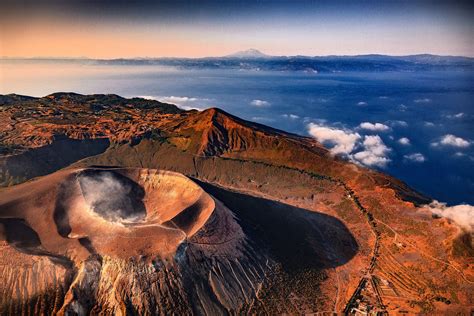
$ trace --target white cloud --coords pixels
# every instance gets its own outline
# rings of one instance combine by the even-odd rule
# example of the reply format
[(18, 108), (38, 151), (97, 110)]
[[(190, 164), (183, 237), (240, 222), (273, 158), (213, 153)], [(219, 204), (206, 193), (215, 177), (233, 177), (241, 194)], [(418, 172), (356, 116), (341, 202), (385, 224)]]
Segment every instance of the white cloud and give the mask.
[(412, 144), (411, 143), (409, 139), (405, 137), (403, 137), (399, 139), (398, 142), (399, 143), (402, 145), (408, 146)]
[(462, 118), (466, 115), (462, 112), (459, 113), (450, 115), (446, 115), (447, 118), (450, 119), (457, 119)]
[(367, 135), (363, 137), (358, 133), (350, 130), (340, 129), (333, 127), (329, 127), (322, 124), (314, 123), (310, 123), (308, 126), (308, 133), (321, 143), (332, 146), (329, 151), (335, 155), (344, 155), (355, 163), (371, 167), (371, 166), (384, 167), (391, 161), (386, 155), (392, 150), (387, 147), (378, 135)]
[(250, 102), (251, 105), (257, 107), (269, 107), (270, 105), (270, 103), (268, 101), (256, 99)]
[(190, 110), (194, 109), (200, 111), (212, 106), (209, 103), (210, 99), (203, 98), (199, 98), (183, 96), (138, 96), (141, 98), (160, 101), (161, 102), (174, 104), (180, 108), (184, 110)]
[(448, 145), (458, 147), (468, 147), (470, 144), (470, 142), (460, 137), (455, 137), (457, 136), (450, 134), (446, 134), (448, 135), (444, 135), (441, 140), (441, 144), (446, 145)]
[(406, 105), (402, 104), (401, 103), (398, 107), (400, 112), (405, 112), (408, 107)]
[(387, 125), (379, 123), (376, 123), (364, 122), (359, 125), (360, 128), (373, 131), (385, 131), (390, 129)]
[(364, 101), (361, 101), (356, 104), (359, 106), (364, 106), (368, 105), (368, 103)]
[(431, 99), (427, 98), (422, 98), (418, 99), (415, 99), (414, 102), (417, 103), (427, 103), (431, 102)]
[(183, 97), (177, 96), (163, 96), (165, 97), (160, 97), (160, 101), (164, 102), (168, 102), (176, 104), (180, 104), (188, 102), (194, 102), (198, 100), (197, 98), (191, 97), (181, 96)]
[(397, 120), (393, 121), (390, 121), (391, 126), (395, 127), (396, 126), (407, 127), (408, 125), (409, 124), (405, 121), (401, 120)]
[(150, 100), (157, 100), (157, 98), (153, 96), (149, 96), (145, 95), (143, 96), (137, 96), (137, 98), (140, 98)]
[(355, 147), (357, 142), (361, 139), (361, 136), (357, 133), (352, 132), (325, 126), (320, 124), (314, 123), (309, 123), (308, 126), (308, 133), (314, 137), (315, 139), (324, 144), (329, 144), (334, 146), (330, 150), (331, 153), (335, 155), (339, 154), (343, 154), (347, 155), (351, 153)]
[(451, 134), (447, 134), (443, 136), (442, 136), (439, 142), (434, 142), (430, 145), (437, 147), (435, 146), (442, 146), (440, 145), (462, 148), (469, 147), (471, 143), (471, 142), (460, 137)]
[(427, 121), (423, 123), (425, 124), (424, 125), (427, 127), (433, 127), (436, 125), (432, 122)]
[(410, 161), (417, 162), (423, 162), (427, 159), (420, 153), (412, 153), (414, 154), (404, 155), (404, 157), (405, 159)]
[(266, 122), (274, 122), (275, 120), (271, 118), (259, 116), (253, 116), (252, 119), (253, 121)]
[(283, 114), (282, 117), (292, 119), (296, 119), (301, 118), (297, 115), (293, 114)]
[(425, 206), (424, 208), (430, 210), (432, 213), (442, 217), (448, 218), (454, 221), (458, 225), (464, 229), (472, 232), (474, 229), (474, 206), (467, 204), (462, 204), (449, 207), (444, 203), (439, 202), (435, 200), (430, 204)]
[(381, 138), (377, 135), (370, 135), (365, 137), (363, 143), (364, 150), (360, 152), (355, 153), (352, 157), (359, 162), (367, 166), (385, 167), (390, 160), (386, 156), (390, 150), (384, 143)]

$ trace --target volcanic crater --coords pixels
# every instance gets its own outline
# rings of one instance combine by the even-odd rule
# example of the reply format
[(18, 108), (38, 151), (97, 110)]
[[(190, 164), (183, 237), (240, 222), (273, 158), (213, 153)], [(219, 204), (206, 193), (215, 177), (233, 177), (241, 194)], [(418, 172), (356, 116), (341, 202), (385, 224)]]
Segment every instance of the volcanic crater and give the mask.
[[(11, 191), (2, 202), (2, 215), (5, 226), (15, 225), (14, 231), (9, 229), (4, 233), (17, 247), (30, 249), (35, 247), (48, 253), (69, 256), (80, 261), (86, 259), (90, 252), (119, 257), (165, 257), (174, 254), (180, 243), (197, 232), (209, 218), (215, 207), (214, 200), (193, 181), (178, 173), (150, 169), (88, 168), (61, 172), (53, 178), (56, 183), (45, 183), (40, 179), (33, 188), (31, 182)], [(46, 218), (44, 222), (38, 222), (34, 209), (39, 208), (38, 201), (44, 202), (42, 212)], [(52, 218), (59, 236), (47, 232), (50, 228)], [(75, 240), (81, 243), (73, 247), (65, 246)], [(52, 217), (47, 216), (48, 204), (51, 205)], [(84, 251), (84, 244), (90, 245), (88, 253)]]
[[(39, 294), (42, 301), (54, 300), (63, 302), (52, 313), (66, 314), (70, 313), (87, 314), (95, 308), (110, 308), (112, 314), (123, 310), (123, 304), (137, 291), (148, 297), (130, 305), (136, 310), (157, 311), (170, 308), (176, 310), (191, 307), (196, 314), (219, 314), (226, 310), (260, 310), (261, 306), (250, 304), (265, 283), (271, 284), (286, 275), (299, 279), (309, 272), (324, 277), (324, 270), (344, 264), (356, 254), (358, 246), (352, 235), (339, 220), (330, 216), (293, 207), (282, 203), (235, 193), (187, 177), (179, 173), (155, 169), (108, 167), (88, 167), (67, 169), (10, 188), (0, 198), (2, 237), (11, 248), (5, 248), (17, 257), (10, 249), (19, 251), (25, 265), (3, 272), (9, 276), (4, 288), (11, 299), (3, 304), (4, 308), (33, 302)], [(149, 294), (155, 280), (160, 279), (160, 293)], [(32, 288), (31, 277), (45, 279)], [(57, 293), (53, 299), (47, 296), (53, 288)], [(110, 293), (124, 298), (110, 299)], [(286, 230), (293, 232), (288, 235), (282, 234)], [(41, 266), (41, 272), (37, 271), (35, 266)]]

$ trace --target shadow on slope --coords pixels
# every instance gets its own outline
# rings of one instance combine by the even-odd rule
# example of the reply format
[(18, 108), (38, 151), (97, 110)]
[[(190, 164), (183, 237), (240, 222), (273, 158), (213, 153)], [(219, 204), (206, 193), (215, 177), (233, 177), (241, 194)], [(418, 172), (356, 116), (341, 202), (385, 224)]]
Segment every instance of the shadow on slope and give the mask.
[(4, 186), (8, 186), (24, 182), (32, 178), (49, 174), (84, 158), (100, 154), (106, 151), (110, 144), (109, 140), (105, 138), (79, 140), (71, 139), (66, 136), (59, 135), (55, 137), (54, 141), (50, 144), (42, 147), (30, 149), (20, 154), (0, 157), (0, 187)]
[(346, 226), (338, 219), (328, 215), (299, 208), (286, 204), (266, 199), (229, 191), (213, 185), (195, 180), (209, 193), (221, 201), (234, 212), (246, 235), (259, 249), (266, 249), (271, 257), (282, 265), (283, 270), (290, 275), (306, 270), (322, 270), (336, 267), (345, 264), (355, 256), (358, 250), (357, 242)]
[(49, 252), (43, 249), (38, 233), (24, 220), (19, 218), (0, 218), (0, 222), (3, 226), (4, 234), (3, 238), (7, 241), (7, 243), (18, 251), (26, 254), (38, 256), (46, 256), (53, 262), (62, 265), (65, 269), (70, 269), (73, 267), (73, 263), (67, 257)]

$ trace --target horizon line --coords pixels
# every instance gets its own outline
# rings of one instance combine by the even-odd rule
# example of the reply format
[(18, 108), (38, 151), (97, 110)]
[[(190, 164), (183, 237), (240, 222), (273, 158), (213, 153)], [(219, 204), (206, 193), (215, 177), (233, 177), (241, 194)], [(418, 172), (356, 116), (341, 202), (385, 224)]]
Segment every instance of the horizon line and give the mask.
[(144, 60), (163, 59), (197, 59), (220, 58), (250, 59), (282, 58), (297, 57), (307, 57), (311, 58), (324, 57), (350, 57), (373, 56), (402, 57), (424, 56), (422, 55), (441, 57), (457, 57), (474, 59), (474, 55), (469, 56), (467, 55), (446, 55), (424, 52), (426, 53), (400, 54), (386, 54), (380, 53), (348, 54), (311, 55), (298, 54), (294, 55), (272, 55), (266, 54), (260, 57), (244, 57), (232, 56), (233, 54), (222, 55), (218, 56), (191, 57), (165, 56), (156, 56), (152, 57), (148, 56), (120, 57), (100, 57), (78, 56), (0, 56), (0, 60), (38, 60), (42, 59), (47, 60), (114, 60), (123, 59), (136, 60), (140, 59)]

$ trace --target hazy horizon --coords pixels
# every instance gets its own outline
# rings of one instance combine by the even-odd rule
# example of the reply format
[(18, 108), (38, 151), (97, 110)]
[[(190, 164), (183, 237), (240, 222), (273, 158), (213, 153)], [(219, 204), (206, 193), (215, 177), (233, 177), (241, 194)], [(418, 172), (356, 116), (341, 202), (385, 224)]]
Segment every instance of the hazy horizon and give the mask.
[(216, 1), (208, 0), (197, 3), (190, 1), (153, 1), (143, 0), (131, 3), (127, 1), (71, 1), (65, 2), (53, 0), (33, 1), (15, 1), (5, 0), (0, 13), (0, 56), (17, 57), (61, 57), (76, 58), (83, 55), (93, 59), (134, 58), (146, 57), (159, 58), (163, 57), (192, 58), (223, 56), (253, 47), (273, 56), (289, 56), (300, 55), (311, 56), (379, 54), (397, 56), (425, 54), (474, 57), (474, 41), (472, 36), (474, 29), (474, 3), (467, 1), (363, 1), (355, 3), (348, 1), (298, 1)]
[(441, 55), (428, 52), (424, 52), (413, 54), (385, 54), (376, 52), (370, 53), (349, 55), (337, 54), (313, 55), (296, 54), (286, 55), (275, 55), (266, 53), (266, 52), (256, 48), (248, 48), (224, 55), (195, 56), (135, 56), (125, 57), (121, 56), (106, 58), (100, 58), (89, 56), (61, 56), (57, 55), (47, 56), (0, 56), (0, 59), (67, 59), (75, 60), (74, 59), (106, 60), (111, 59), (158, 59), (173, 58), (180, 59), (178, 58), (189, 59), (212, 58), (217, 58), (228, 57), (234, 53), (238, 53), (252, 49), (255, 49), (269, 57), (295, 57), (299, 56), (306, 57), (347, 57), (370, 56), (370, 55), (377, 56), (402, 57), (412, 56), (427, 55), (442, 57), (451, 57), (474, 58), (474, 54), (469, 56), (467, 55)]

